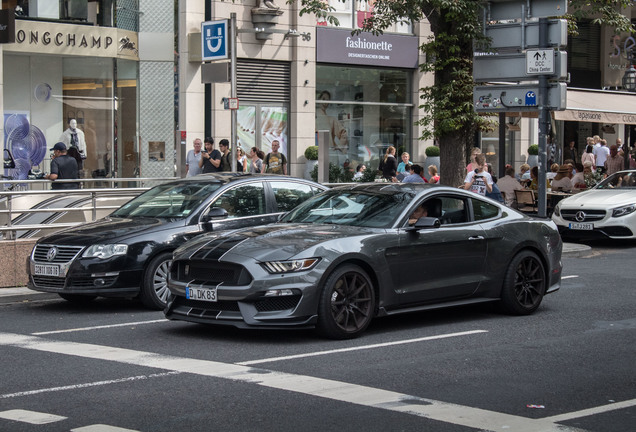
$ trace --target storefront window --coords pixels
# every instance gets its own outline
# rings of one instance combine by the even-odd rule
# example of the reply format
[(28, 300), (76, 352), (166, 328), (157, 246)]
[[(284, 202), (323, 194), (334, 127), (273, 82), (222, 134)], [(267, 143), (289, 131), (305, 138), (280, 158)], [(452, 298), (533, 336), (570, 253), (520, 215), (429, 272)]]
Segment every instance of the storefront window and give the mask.
[[(328, 5), (336, 9), (329, 14), (339, 20), (339, 27), (346, 28), (362, 28), (365, 19), (373, 17), (373, 0), (328, 0)], [(384, 30), (386, 32), (402, 33), (409, 34), (412, 32), (410, 23), (406, 21), (396, 23)], [(329, 26), (328, 22), (323, 18), (318, 20), (317, 25)]]
[(411, 152), (411, 135), (410, 72), (402, 70), (375, 69), (333, 66), (318, 66), (316, 71), (317, 81), (316, 110), (316, 131), (325, 130), (329, 132), (330, 150), (330, 162), (342, 167), (354, 167), (362, 162), (371, 168), (377, 168), (380, 158), (389, 146), (395, 146), (399, 155), (403, 151)]
[[(116, 74), (117, 78), (116, 101), (116, 122), (112, 141), (106, 144), (105, 152), (102, 158), (106, 167), (109, 163), (116, 170), (118, 177), (130, 178), (138, 176), (141, 161), (137, 136), (138, 113), (137, 106), (137, 89), (138, 63), (130, 60), (118, 60)], [(160, 155), (160, 151), (157, 156), (166, 158), (166, 154)], [(116, 144), (111, 147), (111, 143)]]
[[(8, 6), (14, 8), (17, 18), (33, 18), (47, 20), (58, 20), (112, 27), (115, 14), (115, 0), (7, 0)], [(135, 22), (133, 30), (130, 25), (120, 27), (136, 31), (138, 19), (138, 0), (124, 0), (125, 5), (119, 5), (117, 15), (119, 21)]]

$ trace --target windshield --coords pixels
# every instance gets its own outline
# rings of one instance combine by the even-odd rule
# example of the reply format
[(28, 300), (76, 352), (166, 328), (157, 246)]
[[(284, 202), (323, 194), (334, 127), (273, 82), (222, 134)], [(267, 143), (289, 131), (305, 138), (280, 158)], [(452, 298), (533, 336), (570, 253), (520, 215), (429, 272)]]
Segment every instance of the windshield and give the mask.
[(346, 191), (332, 190), (313, 197), (293, 210), (282, 218), (281, 222), (329, 224), (346, 225), (365, 227), (386, 228), (391, 227), (395, 221), (412, 200), (414, 195), (406, 192), (402, 193), (373, 191)]
[(636, 171), (629, 172), (618, 172), (611, 175), (597, 185), (596, 189), (614, 189), (618, 188), (625, 189), (636, 189)]
[(187, 182), (185, 183), (159, 185), (147, 191), (129, 202), (111, 214), (111, 216), (124, 218), (137, 217), (178, 218), (185, 218), (196, 209), (213, 193), (221, 187), (221, 183), (199, 182)]

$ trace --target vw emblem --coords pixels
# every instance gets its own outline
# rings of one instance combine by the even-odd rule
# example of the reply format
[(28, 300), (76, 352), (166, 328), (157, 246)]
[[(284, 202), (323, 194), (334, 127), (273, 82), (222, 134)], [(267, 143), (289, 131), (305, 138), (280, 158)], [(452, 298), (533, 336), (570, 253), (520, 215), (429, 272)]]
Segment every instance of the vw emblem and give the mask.
[(584, 211), (580, 211), (576, 213), (575, 218), (578, 222), (582, 222), (585, 221), (586, 215)]
[(53, 247), (49, 249), (47, 253), (47, 260), (49, 261), (53, 261), (55, 258), (57, 254), (58, 250), (56, 247)]

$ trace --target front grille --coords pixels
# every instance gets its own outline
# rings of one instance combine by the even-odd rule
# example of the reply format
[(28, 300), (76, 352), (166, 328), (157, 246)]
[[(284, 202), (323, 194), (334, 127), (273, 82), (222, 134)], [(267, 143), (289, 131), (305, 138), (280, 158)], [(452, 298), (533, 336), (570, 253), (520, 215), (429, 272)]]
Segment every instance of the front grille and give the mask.
[[(605, 210), (565, 210), (561, 209), (561, 215), (564, 220), (575, 222), (593, 222), (601, 220), (605, 218), (606, 214)], [(581, 214), (585, 217), (581, 220), (577, 219), (577, 214)]]
[(295, 295), (293, 296), (289, 296), (275, 297), (263, 299), (255, 302), (256, 309), (260, 312), (264, 312), (284, 310), (292, 309), (296, 307), (301, 299), (301, 295)]
[[(62, 246), (41, 244), (37, 244), (33, 252), (33, 258), (36, 262), (49, 263), (66, 263), (71, 261), (76, 258), (78, 254), (82, 251), (83, 247), (79, 246)], [(55, 247), (57, 251), (54, 258), (50, 261), (48, 258), (49, 251)]]
[(252, 278), (248, 271), (242, 266), (234, 264), (205, 261), (173, 261), (171, 268), (171, 280), (187, 283), (192, 282), (197, 284), (216, 285), (221, 284), (233, 286), (242, 285), (247, 285), (251, 283)]
[(633, 236), (633, 233), (629, 228), (621, 226), (613, 226), (611, 227), (603, 227), (602, 230), (604, 232), (609, 236), (616, 237), (629, 237)]
[(45, 287), (49, 288), (60, 289), (64, 288), (66, 279), (62, 278), (53, 277), (45, 276), (37, 276), (33, 275), (32, 280), (35, 286), (44, 288)]

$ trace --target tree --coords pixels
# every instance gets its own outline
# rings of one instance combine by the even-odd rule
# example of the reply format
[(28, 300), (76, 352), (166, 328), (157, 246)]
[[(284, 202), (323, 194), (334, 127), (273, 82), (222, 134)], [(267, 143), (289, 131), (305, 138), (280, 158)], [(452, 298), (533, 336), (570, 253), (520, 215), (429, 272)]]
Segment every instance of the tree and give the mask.
[[(423, 127), (422, 139), (437, 138), (440, 146), (440, 160), (443, 184), (456, 186), (462, 183), (468, 149), (473, 145), (475, 132), (487, 130), (493, 127), (488, 118), (475, 113), (473, 107), (473, 84), (472, 72), (473, 42), (485, 44), (481, 22), (482, 10), (485, 0), (375, 0), (373, 4), (374, 16), (365, 20), (363, 30), (379, 35), (385, 29), (397, 22), (404, 21), (418, 22), (427, 19), (433, 35), (421, 48), (426, 55), (427, 62), (419, 66), (423, 72), (435, 72), (434, 85), (420, 90), (424, 114), (420, 122)], [(621, 7), (635, 6), (636, 0), (570, 0), (568, 14), (570, 34), (576, 34), (576, 20), (585, 17), (592, 17), (595, 24), (606, 24), (621, 32), (634, 33), (636, 29), (628, 17), (621, 14)], [(299, 0), (302, 6), (301, 14), (312, 13), (319, 17), (324, 17), (331, 23), (337, 25), (337, 19), (328, 13), (335, 9), (322, 0)]]

